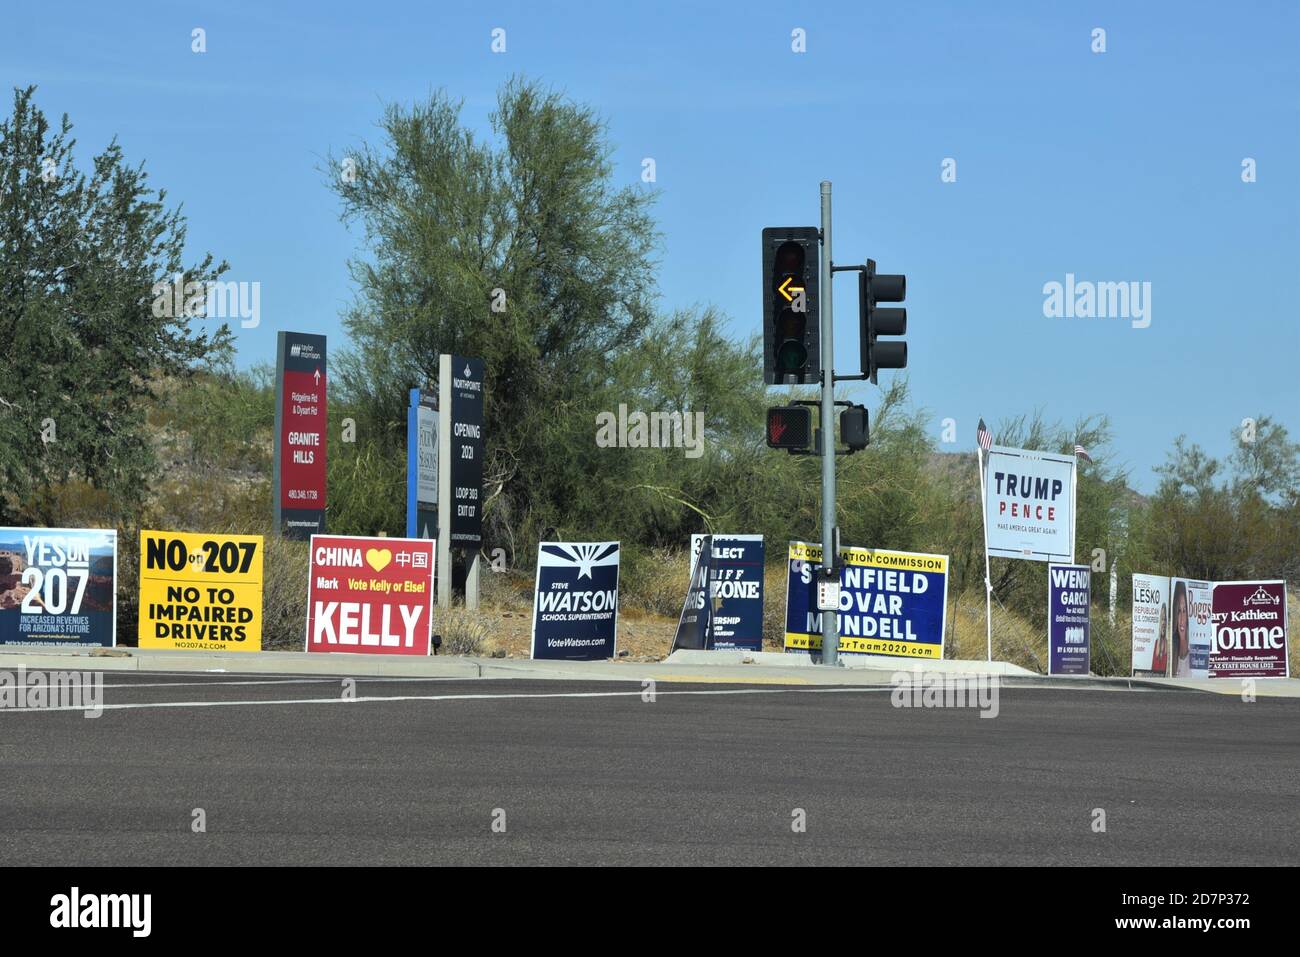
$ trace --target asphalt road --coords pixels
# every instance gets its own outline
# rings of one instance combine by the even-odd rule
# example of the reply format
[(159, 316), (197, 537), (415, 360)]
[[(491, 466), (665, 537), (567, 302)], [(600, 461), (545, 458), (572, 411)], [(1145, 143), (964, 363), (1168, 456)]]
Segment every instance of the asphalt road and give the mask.
[[(105, 677), (105, 713), (0, 711), (0, 863), (49, 865), (290, 864), (932, 864), (1239, 865), (1300, 863), (1300, 699), (1255, 701), (1199, 693), (1001, 688), (996, 719), (970, 709), (892, 708), (888, 689), (790, 689), (659, 683), (655, 702), (643, 702), (640, 683), (362, 679), (348, 703), (336, 678), (110, 674)], [(1094, 808), (1105, 811), (1105, 833), (1094, 832)], [(194, 832), (195, 809), (202, 809), (206, 830)], [(794, 830), (798, 808), (806, 815), (806, 831)]]

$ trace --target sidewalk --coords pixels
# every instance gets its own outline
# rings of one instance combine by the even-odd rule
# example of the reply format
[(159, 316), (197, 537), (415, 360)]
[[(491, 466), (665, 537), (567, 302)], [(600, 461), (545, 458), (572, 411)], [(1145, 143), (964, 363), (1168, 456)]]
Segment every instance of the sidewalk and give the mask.
[[(421, 657), (293, 652), (216, 652), (153, 650), (121, 647), (116, 649), (40, 650), (0, 648), (0, 669), (112, 671), (405, 677), (412, 678), (626, 681), (833, 686), (890, 685), (897, 673), (933, 680), (933, 676), (997, 676), (1001, 685), (1015, 687), (1090, 688), (1198, 691), (1239, 696), (1242, 688), (1238, 681), (1197, 679), (1046, 677), (1009, 663), (944, 659), (921, 662), (878, 656), (841, 656), (842, 668), (821, 667), (806, 656), (767, 652), (719, 651), (677, 651), (661, 662), (614, 660), (583, 662), (441, 656)], [(1300, 679), (1260, 679), (1254, 689), (1259, 697), (1300, 697)]]

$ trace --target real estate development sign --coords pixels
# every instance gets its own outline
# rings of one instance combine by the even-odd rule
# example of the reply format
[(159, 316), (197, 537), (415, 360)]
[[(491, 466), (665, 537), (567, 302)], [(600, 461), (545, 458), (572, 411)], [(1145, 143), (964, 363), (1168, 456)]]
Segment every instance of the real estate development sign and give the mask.
[[(883, 655), (919, 659), (942, 659), (946, 609), (948, 556), (846, 547), (840, 548), (839, 653)], [(821, 615), (816, 606), (816, 576), (822, 560), (822, 546), (790, 542), (785, 643), (787, 652), (804, 653), (821, 649)]]
[(410, 406), (408, 411), (407, 448), (407, 472), (408, 478), (406, 532), (409, 538), (436, 538), (438, 523), (437, 507), (438, 497), (438, 412), (434, 395), (413, 388), (410, 392)]
[[(711, 574), (710, 594), (713, 604), (710, 626), (711, 648), (761, 651), (763, 627), (764, 545), (762, 535), (723, 535), (712, 537)], [(692, 534), (692, 564), (702, 551), (704, 535)]]
[(1048, 562), (1069, 563), (1074, 562), (1074, 539), (1075, 457), (993, 446), (986, 456), (985, 515), (989, 555)]
[(115, 530), (0, 527), (0, 645), (24, 647), (115, 646), (117, 534)]
[(1213, 583), (1181, 578), (1171, 578), (1170, 584), (1169, 619), (1167, 631), (1169, 638), (1169, 671), (1172, 677), (1208, 678), (1208, 663), (1214, 631), (1211, 609)]
[(140, 541), (140, 567), (138, 646), (142, 648), (215, 650), (220, 651), (260, 651), (262, 643), (262, 612), (264, 539), (260, 536), (219, 535), (165, 531), (142, 531)]
[(1088, 675), (1090, 671), (1090, 567), (1085, 565), (1049, 564), (1048, 575), (1049, 596), (1048, 627), (1049, 675)]
[(1168, 676), (1168, 615), (1170, 578), (1141, 574), (1132, 574), (1132, 676)]
[(444, 432), (441, 450), (442, 484), (438, 501), (444, 504), (439, 512), (446, 518), (439, 534), (446, 536), (450, 547), (476, 551), (482, 545), (481, 498), (484, 445), (484, 363), (482, 359), (443, 354), (440, 363), (440, 409), (443, 417), (440, 426)]
[(534, 659), (598, 660), (615, 657), (620, 546), (618, 542), (595, 543), (539, 543), (534, 600), (531, 654)]
[(1285, 581), (1214, 582), (1212, 594), (1212, 616), (1215, 637), (1208, 664), (1208, 675), (1215, 678), (1289, 677), (1287, 652), (1288, 616)]
[(316, 535), (311, 538), (306, 650), (310, 652), (345, 652), (398, 655), (426, 655), (430, 654), (435, 542), (425, 539), (349, 537)]
[(277, 360), (273, 479), (273, 495), (276, 528), (285, 538), (304, 539), (325, 531), (327, 411), (326, 338), (320, 335), (280, 332), (277, 341)]

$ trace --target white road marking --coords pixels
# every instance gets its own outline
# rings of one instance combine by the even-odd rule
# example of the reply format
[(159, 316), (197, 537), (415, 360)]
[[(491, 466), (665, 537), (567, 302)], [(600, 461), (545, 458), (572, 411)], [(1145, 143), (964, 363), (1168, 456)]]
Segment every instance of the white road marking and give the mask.
[[(644, 694), (643, 689), (621, 692), (585, 692), (428, 695), (368, 696), (353, 698), (334, 697), (306, 699), (238, 700), (121, 703), (101, 705), (103, 711), (164, 708), (190, 708), (240, 706), (290, 706), (316, 704), (350, 704), (407, 701), (441, 701), (591, 698), (638, 697)], [(656, 696), (679, 695), (709, 695), (713, 696), (802, 693), (861, 693), (893, 690), (888, 686), (870, 687), (776, 688), (693, 690), (656, 690)], [(0, 708), (0, 712), (47, 712), (70, 711), (83, 712), (96, 709), (83, 706), (62, 706), (47, 708)]]
[(288, 679), (227, 681), (126, 683), (122, 684), (104, 684), (103, 688), (174, 688), (195, 686), (200, 687), (323, 683), (336, 685), (349, 678), (357, 683), (370, 683), (393, 682), (466, 680), (447, 677), (435, 677), (423, 678), (348, 676), (341, 675), (336, 677)]
[[(358, 683), (438, 682), (460, 680), (480, 680), (460, 678), (450, 676), (418, 677), (346, 676), (345, 675), (324, 677), (256, 679), (251, 680), (176, 682), (129, 682), (117, 684), (104, 683), (101, 687), (130, 689), (141, 688), (167, 688), (295, 684), (316, 683), (337, 684), (350, 678)], [(94, 681), (84, 681), (77, 684), (61, 685), (59, 687), (82, 688), (94, 688)], [(189, 677), (194, 676), (193, 672), (177, 673)], [(151, 673), (147, 676), (155, 676), (160, 673)], [(83, 671), (83, 675), (92, 673)]]

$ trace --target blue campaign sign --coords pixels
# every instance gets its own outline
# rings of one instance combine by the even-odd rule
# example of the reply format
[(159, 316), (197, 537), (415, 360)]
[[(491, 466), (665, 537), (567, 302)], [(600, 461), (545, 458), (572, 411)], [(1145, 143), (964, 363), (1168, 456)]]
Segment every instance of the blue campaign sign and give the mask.
[[(946, 608), (948, 556), (850, 547), (840, 548), (839, 649), (840, 654), (869, 654), (921, 659), (942, 659)], [(793, 541), (789, 547), (789, 562), (785, 646), (787, 653), (808, 653), (821, 650), (821, 613), (817, 610), (816, 577), (822, 561), (822, 547)]]
[(619, 542), (597, 543), (540, 543), (535, 588), (531, 654), (534, 659), (598, 660), (615, 657), (618, 598)]
[(1048, 613), (1049, 675), (1088, 675), (1090, 670), (1090, 567), (1085, 565), (1049, 564), (1049, 606)]
[[(762, 646), (763, 618), (764, 543), (762, 535), (712, 535), (710, 590), (713, 606), (709, 647), (716, 650), (737, 649), (760, 651)], [(699, 557), (705, 535), (692, 535), (692, 563)]]
[(0, 644), (21, 647), (114, 646), (116, 581), (117, 534), (114, 530), (0, 527)]

